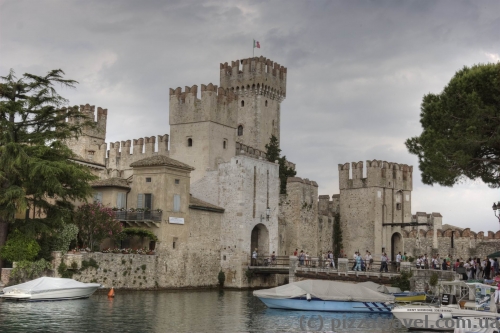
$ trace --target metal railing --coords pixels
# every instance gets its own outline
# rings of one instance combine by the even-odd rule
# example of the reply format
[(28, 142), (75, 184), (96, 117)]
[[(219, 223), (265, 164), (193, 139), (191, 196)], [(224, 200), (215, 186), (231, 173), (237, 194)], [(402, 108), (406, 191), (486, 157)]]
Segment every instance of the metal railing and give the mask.
[(128, 221), (150, 221), (161, 222), (162, 218), (162, 212), (155, 211), (139, 212), (119, 211), (115, 211), (114, 213), (115, 217), (117, 220)]

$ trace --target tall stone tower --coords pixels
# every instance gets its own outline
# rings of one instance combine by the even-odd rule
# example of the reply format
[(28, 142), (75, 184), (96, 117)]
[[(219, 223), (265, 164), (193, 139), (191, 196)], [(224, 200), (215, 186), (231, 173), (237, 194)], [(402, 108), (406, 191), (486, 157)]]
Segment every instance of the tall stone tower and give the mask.
[(231, 66), (226, 63), (220, 65), (220, 86), (211, 84), (201, 86), (201, 100), (198, 96), (198, 86), (186, 87), (183, 92), (181, 88), (170, 89), (169, 106), (169, 121), (171, 133), (170, 156), (195, 168), (191, 175), (191, 184), (205, 176), (207, 170), (215, 170), (220, 163), (229, 162), (231, 158), (235, 156), (238, 142), (239, 150), (243, 150), (241, 144), (248, 146), (253, 150), (266, 151), (265, 147), (273, 133), (279, 140), (280, 132), (280, 105), (286, 94), (286, 68), (263, 57), (256, 57), (242, 60), (233, 61)]
[[(80, 105), (80, 112), (87, 116), (91, 120), (95, 120), (95, 127), (86, 127), (82, 129), (82, 133), (78, 139), (71, 139), (66, 142), (67, 146), (76, 154), (77, 154), (79, 159), (93, 163), (104, 165), (106, 156), (106, 145), (105, 140), (106, 136), (107, 110), (100, 107), (97, 108), (97, 116), (96, 118), (95, 106), (86, 105)], [(78, 121), (77, 119), (69, 118), (66, 120), (71, 123)]]
[[(403, 164), (385, 162), (374, 160), (366, 162), (366, 178), (363, 174), (363, 162), (339, 165), (340, 211), (341, 227), (343, 231), (343, 244), (349, 258), (358, 250), (363, 254), (367, 250), (378, 256), (383, 250), (392, 258), (398, 251), (402, 251), (402, 232), (401, 223), (407, 223), (412, 221), (411, 206), (412, 176), (413, 167)], [(352, 164), (352, 175), (350, 175), (350, 168)]]
[(226, 63), (220, 65), (220, 86), (225, 89), (229, 89), (235, 93), (237, 97), (238, 116), (237, 121), (237, 142), (265, 152), (265, 147), (273, 133), (280, 140), (280, 119), (281, 103), (286, 96), (286, 88), (287, 68), (262, 56), (247, 59), (232, 61), (230, 66)]

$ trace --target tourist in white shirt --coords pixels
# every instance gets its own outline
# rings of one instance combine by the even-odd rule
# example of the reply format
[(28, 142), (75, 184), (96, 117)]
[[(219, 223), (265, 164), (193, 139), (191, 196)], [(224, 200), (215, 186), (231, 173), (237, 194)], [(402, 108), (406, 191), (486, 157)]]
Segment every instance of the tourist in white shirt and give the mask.
[(400, 272), (401, 256), (401, 252), (399, 252), (396, 256), (396, 262), (397, 272)]
[(365, 259), (366, 271), (369, 271), (371, 268), (371, 264), (372, 260), (369, 260), (373, 258), (372, 257), (370, 253), (370, 252), (367, 251), (366, 256), (365, 254)]

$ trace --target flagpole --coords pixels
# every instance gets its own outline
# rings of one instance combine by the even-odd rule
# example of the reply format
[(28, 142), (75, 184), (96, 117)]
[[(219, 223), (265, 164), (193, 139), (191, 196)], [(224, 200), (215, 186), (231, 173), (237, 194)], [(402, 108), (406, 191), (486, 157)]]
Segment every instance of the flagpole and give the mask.
[(253, 40), (253, 48), (252, 59), (254, 56), (255, 44), (255, 40)]

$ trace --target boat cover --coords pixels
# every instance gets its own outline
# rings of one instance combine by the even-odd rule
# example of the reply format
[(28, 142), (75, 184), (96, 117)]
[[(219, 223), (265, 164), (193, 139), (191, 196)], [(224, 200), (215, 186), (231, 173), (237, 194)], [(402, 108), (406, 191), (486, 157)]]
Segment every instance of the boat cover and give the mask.
[(388, 294), (390, 293), (387, 287), (386, 286), (375, 283), (375, 282), (368, 281), (366, 282), (359, 283), (356, 285), (360, 285), (369, 289), (383, 293)]
[(400, 288), (396, 287), (386, 287), (388, 291), (388, 293), (393, 294), (397, 293), (401, 293), (402, 292)]
[(83, 283), (72, 279), (63, 278), (42, 277), (31, 281), (16, 285), (8, 287), (3, 288), (4, 294), (14, 290), (17, 290), (23, 293), (30, 294), (36, 294), (54, 290), (65, 289), (74, 289), (94, 287), (99, 287), (102, 285), (95, 283)]
[(269, 289), (261, 290), (257, 290), (253, 292), (254, 296), (265, 298), (283, 299), (300, 297), (309, 294), (314, 298), (318, 298), (322, 300), (348, 301), (367, 302), (394, 302), (395, 296), (378, 292), (360, 284), (355, 284), (335, 281), (317, 280), (305, 280)]

